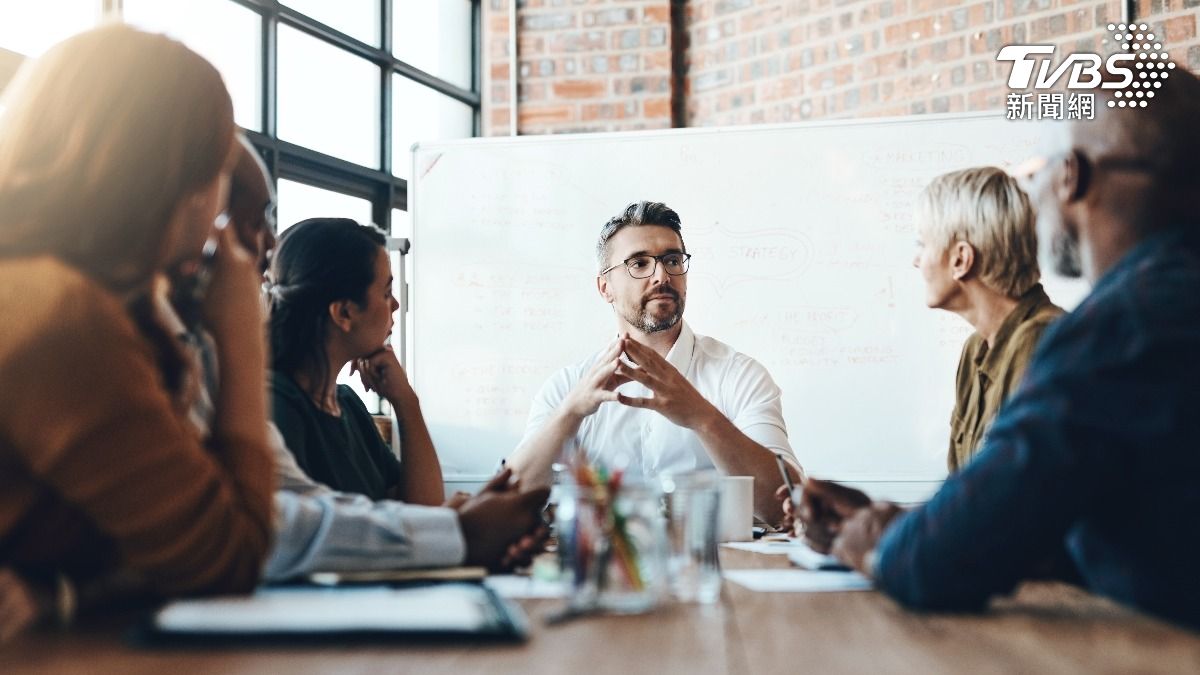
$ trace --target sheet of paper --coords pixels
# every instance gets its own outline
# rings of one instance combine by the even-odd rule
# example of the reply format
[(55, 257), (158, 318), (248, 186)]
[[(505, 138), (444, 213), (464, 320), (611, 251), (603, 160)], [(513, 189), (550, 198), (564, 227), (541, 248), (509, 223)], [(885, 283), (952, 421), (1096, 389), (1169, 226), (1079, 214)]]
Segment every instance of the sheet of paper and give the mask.
[(827, 592), (872, 590), (872, 582), (857, 572), (843, 572), (815, 571), (796, 569), (751, 569), (749, 570), (729, 570), (724, 572), (725, 578), (752, 591), (761, 592)]
[(567, 592), (566, 583), (535, 579), (531, 577), (514, 575), (493, 575), (486, 578), (485, 584), (491, 588), (500, 596), (507, 599), (537, 599), (566, 597)]
[(391, 631), (472, 631), (487, 627), (490, 616), (486, 592), (479, 585), (459, 584), (443, 584), (414, 588), (363, 587), (341, 588), (288, 587), (259, 589), (252, 596), (207, 598), (172, 602), (156, 615), (158, 629), (168, 631), (198, 633), (319, 633), (374, 630)]
[(761, 554), (776, 555), (787, 555), (793, 564), (804, 569), (815, 570), (831, 570), (844, 571), (844, 566), (838, 559), (833, 556), (816, 552), (800, 539), (773, 538), (752, 542), (734, 542), (722, 544), (727, 547)]
[(790, 562), (797, 566), (809, 570), (829, 570), (846, 571), (844, 564), (834, 556), (817, 552), (804, 543), (798, 542), (787, 552)]
[(728, 542), (720, 545), (734, 549), (763, 554), (771, 554), (786, 555), (797, 547), (804, 546), (800, 541), (785, 539), (774, 539), (770, 540), (764, 539), (763, 540), (748, 542)]

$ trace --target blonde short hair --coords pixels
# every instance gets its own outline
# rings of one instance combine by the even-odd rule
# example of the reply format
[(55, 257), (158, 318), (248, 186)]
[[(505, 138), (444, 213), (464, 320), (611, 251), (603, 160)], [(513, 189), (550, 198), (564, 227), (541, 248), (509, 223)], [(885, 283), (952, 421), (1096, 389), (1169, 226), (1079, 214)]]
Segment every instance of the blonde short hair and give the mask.
[(1037, 242), (1034, 213), (1028, 197), (1011, 176), (997, 167), (976, 167), (948, 173), (935, 178), (922, 192), (917, 205), (917, 222), (927, 245), (944, 249), (959, 241), (970, 244), (975, 250), (975, 267), (980, 278), (987, 286), (1012, 298), (1018, 298), (1039, 282), (1040, 274), (1037, 258)]

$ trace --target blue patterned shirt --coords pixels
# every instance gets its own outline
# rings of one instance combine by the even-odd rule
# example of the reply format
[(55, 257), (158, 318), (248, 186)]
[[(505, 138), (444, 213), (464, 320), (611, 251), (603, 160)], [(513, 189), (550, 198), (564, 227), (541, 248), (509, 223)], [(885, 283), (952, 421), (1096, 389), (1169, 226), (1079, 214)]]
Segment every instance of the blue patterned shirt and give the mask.
[(997, 416), (978, 457), (960, 473), (950, 477), (929, 503), (895, 520), (877, 547), (875, 571), (879, 587), (907, 606), (937, 610), (981, 609), (991, 596), (1007, 592), (1064, 549), (1090, 590), (1180, 623), (1200, 627), (1200, 289), (1200, 257), (1179, 228), (1148, 237), (1104, 275), (1080, 306), (1048, 328), (1017, 391)]

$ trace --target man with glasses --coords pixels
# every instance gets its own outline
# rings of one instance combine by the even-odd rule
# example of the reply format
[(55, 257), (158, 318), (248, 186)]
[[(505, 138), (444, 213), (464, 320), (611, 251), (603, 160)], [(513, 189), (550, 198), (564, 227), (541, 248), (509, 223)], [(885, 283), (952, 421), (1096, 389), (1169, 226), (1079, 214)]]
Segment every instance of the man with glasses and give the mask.
[(1200, 391), (1200, 216), (1196, 207), (1200, 189), (1200, 79), (1170, 63), (1170, 78), (1156, 85), (1147, 107), (1128, 105), (1110, 90), (1097, 90), (1096, 119), (1057, 126), (1055, 151), (1033, 163), (1027, 184), (1037, 208), (1040, 245), (1046, 265), (1067, 276), (1083, 276), (1094, 285), (1087, 299), (1047, 330), (1017, 391), (1000, 411), (976, 459), (948, 481), (926, 506), (908, 511), (830, 482), (808, 480), (799, 511), (809, 541), (875, 578), (881, 589), (912, 608), (957, 610), (982, 608), (992, 595), (1011, 592), (1020, 581), (1046, 571), (1046, 563), (1065, 553), (1084, 585), (1095, 592), (1177, 622), (1200, 629), (1200, 587), (1195, 566), (1200, 550)]
[(588, 359), (563, 369), (548, 380), (533, 401), (525, 437), (507, 462), (528, 486), (550, 482), (553, 463), (581, 458), (638, 477), (716, 467), (724, 474), (754, 476), (755, 514), (769, 523), (778, 521), (780, 506), (771, 496), (781, 480), (773, 453), (793, 457), (782, 416), (780, 390), (761, 364), (712, 338), (695, 334), (682, 318), (686, 302), (689, 262), (677, 213), (662, 203), (641, 201), (631, 204), (602, 228), (596, 251), (599, 272), (595, 282), (600, 296), (614, 308), (617, 338)]

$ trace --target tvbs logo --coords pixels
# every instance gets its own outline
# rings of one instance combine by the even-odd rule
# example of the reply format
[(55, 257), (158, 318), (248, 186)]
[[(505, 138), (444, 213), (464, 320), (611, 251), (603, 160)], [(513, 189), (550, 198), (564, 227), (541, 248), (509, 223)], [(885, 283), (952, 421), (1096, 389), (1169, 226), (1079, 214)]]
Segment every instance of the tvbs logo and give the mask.
[(1108, 28), (1122, 50), (1105, 58), (1093, 53), (1071, 53), (1052, 69), (1050, 63), (1056, 47), (1049, 45), (1012, 45), (1001, 48), (996, 60), (1012, 64), (1008, 85), (1011, 90), (1045, 90), (1053, 88), (1065, 78), (1065, 89), (1070, 90), (1117, 90), (1108, 103), (1109, 107), (1144, 107), (1176, 66), (1147, 24), (1108, 24)]

